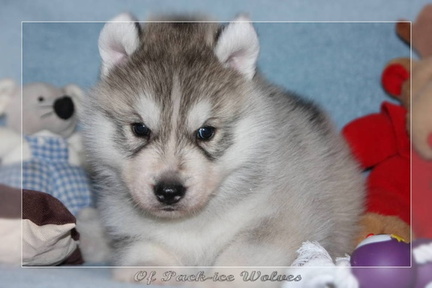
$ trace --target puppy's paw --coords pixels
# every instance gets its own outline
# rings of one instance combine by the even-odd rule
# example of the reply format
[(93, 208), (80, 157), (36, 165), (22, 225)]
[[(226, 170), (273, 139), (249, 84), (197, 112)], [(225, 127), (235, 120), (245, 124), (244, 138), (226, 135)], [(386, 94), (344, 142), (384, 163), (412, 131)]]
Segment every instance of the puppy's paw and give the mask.
[(100, 217), (98, 211), (94, 208), (87, 207), (81, 210), (78, 214), (76, 218), (77, 221), (76, 226), (77, 231), (80, 233), (80, 246), (81, 252), (85, 261), (89, 263), (107, 263), (111, 254), (111, 250), (108, 244), (107, 238), (104, 233), (103, 227), (100, 221)]

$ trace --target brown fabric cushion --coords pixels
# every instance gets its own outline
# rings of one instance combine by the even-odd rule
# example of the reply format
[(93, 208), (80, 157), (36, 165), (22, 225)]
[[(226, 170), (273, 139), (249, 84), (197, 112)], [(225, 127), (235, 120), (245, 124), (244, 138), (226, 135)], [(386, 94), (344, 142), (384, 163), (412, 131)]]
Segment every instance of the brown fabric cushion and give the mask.
[[(27, 190), (22, 190), (22, 265), (71, 265), (82, 264), (83, 260), (78, 246), (79, 234), (75, 229), (76, 223), (76, 219), (64, 205), (56, 198), (46, 193)], [(0, 185), (0, 218), (14, 220), (19, 220), (21, 216), (21, 190)], [(10, 246), (14, 244), (2, 242), (0, 245), (0, 262), (2, 259), (2, 251), (7, 251)], [(5, 233), (19, 235), (19, 229), (21, 229), (21, 225), (14, 225), (16, 231), (2, 231), (0, 226), (0, 234)], [(19, 241), (19, 239), (12, 239), (9, 241)]]
[(60, 201), (49, 194), (35, 191), (27, 190), (23, 190), (23, 208), (22, 219), (28, 219), (35, 223), (36, 225), (40, 226), (48, 224), (52, 224), (61, 225), (69, 223), (74, 223), (76, 222), (75, 218)]
[(13, 188), (0, 184), (0, 218), (4, 218), (8, 219), (19, 218), (21, 217), (21, 193), (19, 189)]

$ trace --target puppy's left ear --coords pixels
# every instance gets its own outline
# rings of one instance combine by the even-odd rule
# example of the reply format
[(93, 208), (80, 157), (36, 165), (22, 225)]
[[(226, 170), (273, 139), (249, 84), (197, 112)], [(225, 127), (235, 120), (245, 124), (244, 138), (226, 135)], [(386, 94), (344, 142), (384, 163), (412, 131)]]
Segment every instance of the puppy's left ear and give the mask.
[(139, 41), (140, 29), (136, 18), (127, 13), (124, 13), (119, 15), (106, 24), (105, 25), (99, 37), (99, 52), (102, 59), (102, 66), (101, 71), (103, 76), (106, 76), (113, 67), (126, 61), (129, 56), (139, 47)]
[(215, 48), (215, 54), (221, 63), (236, 70), (245, 76), (248, 80), (252, 79), (255, 74), (257, 60), (259, 52), (259, 43), (257, 34), (249, 18), (242, 15), (235, 19), (222, 31)]

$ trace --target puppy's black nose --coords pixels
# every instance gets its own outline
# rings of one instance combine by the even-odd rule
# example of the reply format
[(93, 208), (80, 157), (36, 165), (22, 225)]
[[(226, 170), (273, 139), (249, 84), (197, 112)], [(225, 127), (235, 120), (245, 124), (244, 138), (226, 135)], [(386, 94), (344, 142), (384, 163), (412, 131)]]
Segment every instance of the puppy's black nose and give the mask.
[(159, 182), (154, 188), (154, 192), (159, 202), (169, 205), (174, 204), (180, 201), (183, 197), (185, 195), (186, 189), (184, 186), (179, 183), (175, 182)]
[(75, 108), (72, 99), (68, 96), (64, 96), (62, 97), (57, 99), (54, 103), (54, 110), (58, 117), (64, 120), (66, 120), (70, 118), (74, 113)]

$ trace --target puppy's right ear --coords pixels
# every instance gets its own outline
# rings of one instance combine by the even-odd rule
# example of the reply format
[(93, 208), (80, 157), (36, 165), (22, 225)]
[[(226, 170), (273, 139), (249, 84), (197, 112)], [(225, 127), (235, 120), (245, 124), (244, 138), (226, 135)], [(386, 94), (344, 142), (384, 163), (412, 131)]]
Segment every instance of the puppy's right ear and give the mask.
[(138, 48), (139, 44), (140, 28), (136, 18), (127, 13), (123, 13), (106, 23), (99, 37), (99, 52), (102, 59), (102, 65), (101, 72), (103, 76), (106, 76), (113, 67), (125, 62), (130, 55)]
[(243, 15), (240, 15), (225, 28), (221, 33), (215, 48), (215, 53), (220, 62), (226, 67), (230, 67), (245, 76), (249, 80), (253, 78), (255, 74), (257, 60), (260, 48), (257, 34), (249, 18)]

